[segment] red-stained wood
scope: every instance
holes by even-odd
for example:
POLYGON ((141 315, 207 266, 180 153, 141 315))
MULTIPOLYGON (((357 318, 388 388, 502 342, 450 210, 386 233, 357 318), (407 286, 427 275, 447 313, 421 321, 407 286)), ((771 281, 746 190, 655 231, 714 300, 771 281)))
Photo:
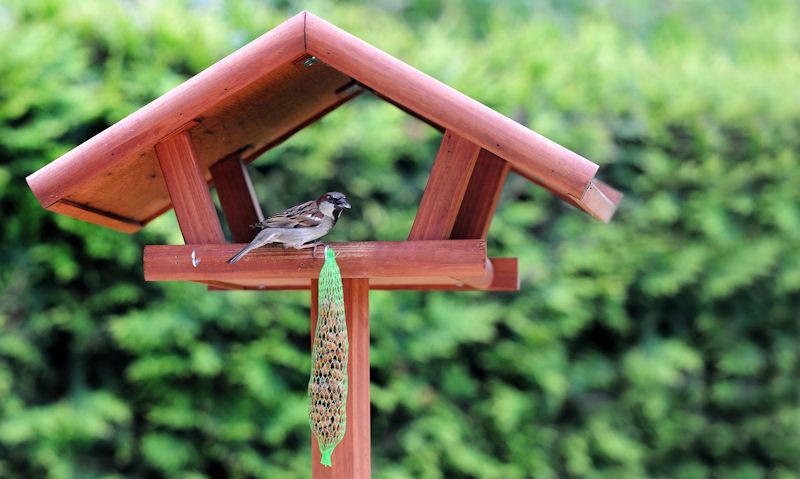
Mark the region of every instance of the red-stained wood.
POLYGON ((197 156, 188 131, 184 130, 167 137, 155 146, 159 162, 184 240, 186 244, 213 243, 220 243, 224 241, 224 236, 205 178, 196 161, 197 156))
POLYGON ((134 233, 141 229, 143 224, 133 219, 121 217, 111 213, 95 209, 85 205, 76 204, 68 200, 60 200, 51 205, 46 209, 80 220, 85 221, 126 233, 134 233))
POLYGON ((584 210, 588 211, 596 218, 607 223, 612 219, 623 196, 622 193, 603 182, 595 178, 587 188, 579 203, 584 210))
MULTIPOLYGON (((294 279, 306 279, 317 278, 323 262, 323 252, 319 249, 314 259, 311 249, 302 250, 284 249, 280 246, 267 246, 255 250, 233 265, 225 262, 245 245, 223 244, 163 245, 146 246, 144 253, 144 273, 146 281, 219 281, 226 282, 251 281, 266 285, 294 279)), ((445 241, 359 242, 329 244, 336 252, 341 273, 344 278, 437 278, 441 277, 458 278, 470 278, 481 277, 485 274, 486 242, 481 240, 449 240, 445 241)))
MULTIPOLYGON (((332 467, 327 467, 320 464, 321 455, 316 440, 312 435, 311 447, 312 479, 368 479, 371 475, 371 436, 370 413, 369 322, 369 295, 370 285, 368 279, 343 279, 343 288, 349 347, 348 364, 348 395, 346 409, 346 426, 344 438, 335 449, 332 456, 332 467)), ((318 294, 317 281, 314 279, 311 291, 311 333, 312 339, 315 331, 318 313, 318 294)))
POLYGON ((451 239, 486 239, 492 219, 499 201, 510 168, 510 164, 483 148, 479 154, 454 225, 450 235, 451 239))
POLYGON ((126 162, 138 152, 150 148, 162 138, 178 129, 188 121, 198 117, 211 106, 237 94, 281 65, 305 54, 304 22, 305 11, 268 32, 104 131, 28 177, 28 183, 44 207, 48 206, 59 199, 81 189, 81 185, 97 175, 101 175, 114 165, 126 162))
MULTIPOLYGON (((410 277, 397 278, 370 278, 370 290, 432 290, 455 291, 475 291, 476 289, 456 279, 448 277, 410 277)), ((217 291, 228 290, 265 291, 282 290, 308 290, 313 279, 285 279, 280 284, 272 283, 259 285, 258 281, 248 280, 238 280, 234 282, 206 281, 195 281, 199 283, 209 285, 209 290, 217 291)), ((520 286, 519 281, 517 258, 489 258, 493 271, 493 281, 488 287, 480 290, 500 292, 505 291, 518 291, 520 286)))
MULTIPOLYGON (((621 201, 623 194, 605 183, 595 178, 590 183, 580 199, 577 199, 570 196, 556 194, 557 197, 576 208, 588 213, 593 217, 607 223, 612 219, 621 201)), ((513 172, 525 178, 534 183, 539 184, 537 180, 521 171, 512 168, 513 172)))
POLYGON ((150 103, 27 178, 32 191, 45 208, 60 200, 108 214, 110 221, 91 216, 99 224, 114 224, 121 217, 143 225, 169 209, 170 203, 153 149, 154 144, 192 120, 199 122, 190 130, 206 180, 210 180, 209 166, 225 154, 249 145, 255 153, 268 150, 358 93, 350 88, 357 82, 384 99, 437 128, 453 131, 511 163, 522 175, 542 185, 570 203, 603 220, 608 220, 619 202, 600 183, 591 181, 597 169, 595 164, 541 136, 379 50, 304 11, 150 103), (314 54, 321 61, 310 65, 302 61, 314 54))
POLYGON ((510 162, 515 167, 533 177, 550 190, 579 199, 598 169, 596 164, 546 138, 389 55, 308 12, 306 18, 306 39, 308 52, 371 89, 437 124, 462 136, 510 162))
POLYGON ((448 130, 445 132, 408 238, 410 240, 441 240, 449 237, 458 213, 477 158, 481 148, 473 143, 448 130))
POLYGON ((348 89, 344 92, 334 91, 336 94, 336 99, 329 99, 327 104, 323 105, 319 110, 308 114, 300 121, 280 135, 271 139, 251 152, 248 152, 244 157, 245 162, 249 163, 256 159, 269 150, 283 143, 299 131, 319 120, 342 105, 362 94, 365 91, 359 87, 353 87, 352 89, 348 89))
POLYGON ((493 264, 488 257, 485 260, 485 271, 481 276, 460 278, 459 281, 465 285, 478 290, 485 290, 490 287, 494 280, 494 271, 493 264))
POLYGON ((264 219, 263 214, 245 165, 241 158, 241 154, 237 152, 225 157, 211 167, 211 173, 220 203, 233 238, 235 243, 249 243, 259 231, 249 226, 264 219))

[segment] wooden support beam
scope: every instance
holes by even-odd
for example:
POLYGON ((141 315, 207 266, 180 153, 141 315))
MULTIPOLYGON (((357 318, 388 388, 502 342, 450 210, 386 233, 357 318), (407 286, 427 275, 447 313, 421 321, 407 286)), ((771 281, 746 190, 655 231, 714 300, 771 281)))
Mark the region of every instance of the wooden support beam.
MULTIPOLYGON (((221 244, 189 245, 164 245, 146 246, 144 253, 144 272, 146 281, 219 281, 226 282, 249 281, 280 284, 288 280, 317 278, 324 261, 322 251, 317 251, 316 258, 312 258, 312 249, 300 250, 284 249, 280 246, 269 246, 257 249, 232 265, 225 262, 245 244, 221 244)), ((475 278, 485 275, 486 243, 481 240, 449 240, 443 241, 366 242, 334 243, 329 244, 336 252, 341 273, 344 278, 401 278, 408 279, 435 278, 475 278)))
POLYGON ((234 242, 239 243, 249 243, 259 231, 249 226, 255 223, 260 222, 264 217, 247 170, 240 153, 236 152, 225 157, 213 165, 210 169, 220 202, 223 211, 234 242))
POLYGON ((603 182, 597 179, 593 179, 589 185, 578 203, 581 208, 588 212, 594 217, 606 223, 610 222, 615 213, 618 206, 624 194, 603 182))
MULTIPOLYGON (((455 291, 472 291, 479 290, 499 292, 504 291, 518 291, 520 287, 517 258, 488 258, 491 264, 493 275, 492 283, 484 288, 476 288, 453 278, 440 278, 436 277, 422 278, 370 278, 370 290, 432 290, 455 291)), ((218 281, 193 281, 195 282, 208 285, 210 291, 237 290, 260 291, 283 290, 308 290, 313 280, 309 279, 286 279, 277 284, 272 282, 260 285, 253 281, 222 282, 218 281)))
MULTIPOLYGON (((370 383, 369 352, 369 280, 364 278, 343 280, 343 288, 349 347, 348 366, 348 396, 346 408, 346 428, 343 440, 334 450, 331 468, 320 464, 321 455, 316 440, 312 435, 311 447, 312 479, 366 479, 371 477, 371 458, 370 401, 369 387, 370 383)), ((318 313, 318 294, 317 281, 314 279, 311 291, 311 331, 312 339, 315 331, 318 313)))
POLYGON ((485 260, 485 270, 483 274, 475 277, 461 278, 460 281, 464 284, 476 290, 485 290, 490 287, 494 280, 494 271, 493 264, 488 257, 485 260))
POLYGON ((441 240, 449 237, 454 224, 476 161, 481 147, 448 130, 444 135, 409 236, 409 240, 441 240))
POLYGON ((580 198, 599 166, 575 153, 533 132, 524 126, 481 104, 312 14, 306 13, 305 31, 307 52, 360 83, 434 123, 454 132, 502 157, 553 192, 580 198))
POLYGON ((205 178, 199 165, 189 132, 184 129, 165 138, 155 146, 157 156, 184 240, 186 244, 217 243, 224 243, 224 236, 205 178))
MULTIPOLYGON (((567 203, 587 213, 593 217, 607 223, 612 219, 623 197, 623 194, 609 185, 595 178, 591 180, 586 189, 581 196, 580 200, 571 196, 557 193, 554 194, 567 203)), ((523 171, 512 168, 512 171, 519 175, 536 184, 541 184, 533 177, 529 176, 523 171)))
POLYGON ((479 154, 450 236, 453 239, 486 239, 491 222, 500 199, 501 192, 510 169, 510 164, 501 158, 482 148, 479 154))

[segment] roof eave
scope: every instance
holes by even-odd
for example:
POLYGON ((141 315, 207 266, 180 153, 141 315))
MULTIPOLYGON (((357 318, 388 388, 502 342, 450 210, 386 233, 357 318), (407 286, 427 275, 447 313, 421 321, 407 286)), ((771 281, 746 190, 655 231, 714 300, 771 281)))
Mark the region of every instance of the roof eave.
POLYGON ((599 181, 595 179, 598 165, 516 122, 318 17, 306 12, 306 40, 307 52, 361 83, 381 96, 443 128, 455 132, 510 163, 518 172, 596 218, 606 221, 611 219, 621 196, 618 192, 603 195, 611 187, 595 188, 599 181))
POLYGON ((27 177, 28 184, 43 207, 47 208, 77 189, 83 183, 118 162, 122 162, 144 146, 155 144, 163 138, 183 128, 197 117, 208 107, 207 98, 214 98, 220 101, 236 93, 281 65, 305 55, 305 12, 301 12, 198 74, 194 76, 27 177))

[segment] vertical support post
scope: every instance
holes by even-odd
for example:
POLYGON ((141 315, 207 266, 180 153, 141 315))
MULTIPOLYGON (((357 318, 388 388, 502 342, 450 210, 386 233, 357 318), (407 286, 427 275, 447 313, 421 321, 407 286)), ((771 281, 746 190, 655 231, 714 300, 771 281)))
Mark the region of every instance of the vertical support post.
POLYGON ((477 145, 447 129, 444 135, 422 198, 408 240, 440 240, 449 238, 458 213, 477 158, 481 148, 477 145))
POLYGON ((486 239, 488 231, 502 192, 511 165, 501 158, 482 148, 479 154, 450 236, 451 239, 486 239))
POLYGON ((259 231, 249 226, 263 220, 263 214, 255 194, 246 166, 242 160, 240 152, 235 152, 225 157, 213 165, 210 169, 224 215, 232 235, 233 241, 237 243, 249 243, 259 231))
MULTIPOLYGON (((346 410, 347 419, 346 430, 343 440, 334 450, 331 468, 320 464, 321 455, 316 440, 312 435, 311 445, 312 479, 368 479, 371 475, 371 452, 369 374, 369 279, 343 279, 343 287, 349 346, 348 369, 348 394, 346 410)), ((315 278, 311 285, 311 325, 312 345, 318 314, 318 282, 315 278)))
POLYGON ((188 130, 184 129, 168 136, 155 146, 156 153, 184 240, 186 244, 224 243, 224 235, 203 173, 198 163, 198 158, 188 130))

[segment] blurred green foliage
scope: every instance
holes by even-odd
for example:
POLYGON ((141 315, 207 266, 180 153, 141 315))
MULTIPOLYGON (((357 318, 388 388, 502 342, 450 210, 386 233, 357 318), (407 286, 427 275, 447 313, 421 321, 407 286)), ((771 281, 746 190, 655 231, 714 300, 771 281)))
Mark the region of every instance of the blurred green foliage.
MULTIPOLYGON (((492 254, 520 256, 523 291, 516 294, 372 292, 373 460, 376 478, 679 478, 788 479, 800 475, 800 413, 798 408, 800 283, 800 6, 793 0, 650 2, 611 0, 605 2, 381 0, 376 2, 120 1, 9 0, 0 5, 0 427, 0 476, 9 478, 232 477, 307 477, 310 466, 305 390, 309 369, 308 293, 208 293, 198 285, 143 283, 141 265, 142 245, 181 242, 173 215, 166 215, 132 237, 43 211, 27 188, 24 177, 304 7, 602 165, 605 179, 627 193, 622 207, 611 226, 592 221, 522 179, 510 178, 490 234, 492 254)), ((439 140, 432 130, 376 99, 360 98, 266 155, 250 169, 266 211, 273 211, 337 187, 348 193, 354 203, 332 239, 402 239, 407 233, 439 140)))

